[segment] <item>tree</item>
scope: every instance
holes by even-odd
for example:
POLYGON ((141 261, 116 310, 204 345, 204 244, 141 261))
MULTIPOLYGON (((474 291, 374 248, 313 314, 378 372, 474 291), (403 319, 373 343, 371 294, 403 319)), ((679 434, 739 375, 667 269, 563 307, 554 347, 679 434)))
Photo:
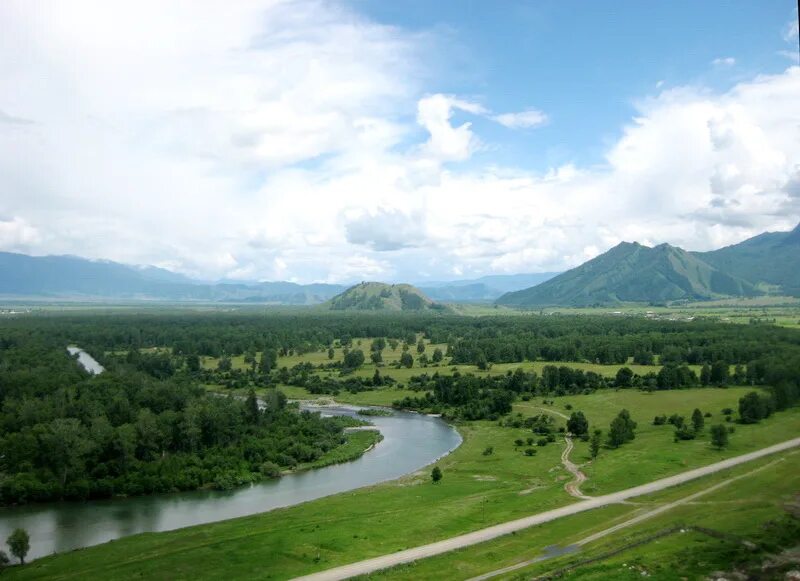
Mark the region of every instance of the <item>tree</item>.
POLYGON ((277 363, 277 354, 274 349, 265 348, 262 354, 260 364, 260 370, 264 375, 269 374, 272 369, 274 369, 277 363))
POLYGON ((426 347, 424 342, 423 339, 420 339, 417 344, 416 351, 420 354, 424 353, 426 347))
POLYGON ((711 365, 710 383, 717 385, 724 385, 728 383, 729 377, 729 366, 727 362, 721 361, 716 361, 711 365))
POLYGON ((711 442, 716 448, 721 449, 728 445, 728 431, 726 427, 722 424, 718 424, 711 427, 711 442))
POLYGON ((381 351, 372 351, 370 356, 371 360, 374 364, 382 363, 383 360, 382 357, 381 351))
POLYGON ((765 405, 762 398, 757 392, 753 391, 740 398, 739 403, 739 415, 742 423, 749 424, 756 423, 766 416, 765 405))
POLYGON ((618 370, 615 380, 616 387, 627 388, 632 386, 633 376, 634 375, 631 369, 627 367, 623 367, 618 370))
POLYGON ((582 411, 576 411, 578 412, 573 412, 567 422, 567 430, 576 436, 581 436, 588 433, 589 424, 582 411))
POLYGON ((335 353, 334 349, 331 347, 330 346, 327 353, 329 361, 330 360, 334 359, 335 353))
POLYGON ((592 459, 596 459, 599 453, 601 445, 602 431, 599 429, 595 429, 592 435, 590 442, 590 452, 592 459))
POLYGON ((255 390, 251 388, 248 393, 245 403, 245 410, 246 420, 248 424, 258 424, 260 420, 261 416, 257 398, 256 395, 255 390))
POLYGON ((708 386, 711 382, 711 369, 710 364, 706 363, 701 367, 700 380, 702 386, 708 386))
POLYGON ((413 358, 410 353, 405 352, 401 355, 400 360, 400 365, 407 368, 411 368, 413 365, 413 358))
POLYGON ((443 474, 441 470, 438 466, 435 466, 432 471, 431 473, 431 477, 433 484, 437 483, 442 480, 443 474))
POLYGON ((21 564, 24 564, 24 560, 30 548, 30 540, 29 535, 25 529, 16 528, 7 539, 7 543, 11 551, 12 555, 19 559, 21 564))
POLYGON ((191 373, 195 373, 199 371, 201 366, 200 365, 200 360, 198 354, 191 354, 186 357, 186 364, 187 370, 191 373))
POLYGON ((344 356, 343 365, 343 369, 348 370, 353 370, 358 368, 364 363, 365 359, 364 353, 359 349, 355 349, 350 351, 344 356))
POLYGON ((0 550, 0 572, 2 571, 5 566, 9 564, 10 560, 8 556, 4 551, 0 550))
POLYGON ((619 412, 617 417, 611 422, 608 438, 608 443, 610 447, 615 448, 635 438, 635 430, 637 423, 631 419, 628 410, 624 409, 619 412))
POLYGON ((438 363, 442 361, 443 359, 443 353, 441 349, 437 347, 434 351, 432 356, 432 360, 434 363, 438 363))
POLYGON ((691 418, 694 431, 698 433, 702 431, 704 427, 704 417, 701 411, 696 407, 692 414, 691 418))

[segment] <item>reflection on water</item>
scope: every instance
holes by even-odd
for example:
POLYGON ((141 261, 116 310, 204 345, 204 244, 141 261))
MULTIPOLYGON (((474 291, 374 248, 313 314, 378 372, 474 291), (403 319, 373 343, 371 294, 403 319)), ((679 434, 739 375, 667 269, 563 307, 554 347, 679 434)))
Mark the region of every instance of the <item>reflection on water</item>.
MULTIPOLYGON (((396 478, 417 470, 456 448, 462 440, 455 430, 439 419, 411 413, 394 412, 392 416, 378 416, 368 418, 384 435, 384 440, 359 459, 346 463, 286 476, 282 478, 227 492, 201 491, 122 499, 99 500, 82 503, 53 503, 0 509, 0 539, 5 539, 15 527, 24 527, 31 535, 30 559, 92 545, 141 532, 162 531, 249 515, 299 503, 396 478)), ((325 414, 354 415, 357 408, 346 407, 310 408, 325 414)))

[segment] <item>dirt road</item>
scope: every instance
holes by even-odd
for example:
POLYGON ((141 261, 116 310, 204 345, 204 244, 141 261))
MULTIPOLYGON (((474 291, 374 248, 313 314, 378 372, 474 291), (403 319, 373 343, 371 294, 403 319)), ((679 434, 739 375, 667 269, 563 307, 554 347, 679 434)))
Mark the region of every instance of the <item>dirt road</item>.
POLYGON ((411 562, 491 540, 510 533, 555 520, 560 518, 616 503, 632 498, 648 494, 681 484, 763 457, 800 446, 800 438, 796 438, 766 448, 645 484, 614 493, 585 500, 553 510, 547 511, 429 544, 366 560, 334 568, 298 578, 304 581, 337 581, 411 562))

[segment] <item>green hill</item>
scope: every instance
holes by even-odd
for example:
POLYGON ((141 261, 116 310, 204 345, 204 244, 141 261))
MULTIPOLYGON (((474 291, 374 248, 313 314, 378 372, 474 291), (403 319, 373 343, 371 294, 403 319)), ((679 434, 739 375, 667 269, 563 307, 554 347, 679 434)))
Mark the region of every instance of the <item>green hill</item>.
POLYGON ((744 241, 740 243, 709 252, 697 252, 693 254, 707 263, 732 275, 749 281, 776 294, 800 296, 800 224, 790 232, 767 232, 744 241))
POLYGON ((447 310, 445 306, 432 301, 418 289, 411 285, 405 284, 396 284, 392 285, 378 282, 363 282, 350 288, 336 296, 326 303, 331 310, 348 311, 408 311, 447 310))
POLYGON ((740 278, 726 273, 683 249, 664 244, 651 248, 635 243, 623 242, 605 253, 577 267, 532 288, 503 295, 496 303, 503 305, 528 307, 535 306, 588 306, 598 304, 612 304, 626 302, 661 302, 685 299, 698 300, 730 296, 752 296, 760 294, 754 285, 740 278))

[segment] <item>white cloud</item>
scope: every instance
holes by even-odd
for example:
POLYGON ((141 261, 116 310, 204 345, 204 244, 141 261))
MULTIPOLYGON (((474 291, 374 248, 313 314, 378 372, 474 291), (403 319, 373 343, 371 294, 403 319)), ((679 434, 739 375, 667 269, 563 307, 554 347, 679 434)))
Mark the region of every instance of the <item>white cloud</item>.
POLYGON ((535 109, 530 109, 516 113, 506 113, 493 116, 492 119, 504 126, 510 128, 530 128, 539 126, 545 124, 548 120, 547 115, 540 111, 535 109))
POLYGON ((72 254, 162 265, 203 277, 341 281, 475 275, 493 271, 541 271, 568 268, 623 240, 666 241, 699 250, 733 242, 764 230, 793 227, 800 211, 797 187, 800 164, 800 68, 754 79, 719 94, 691 86, 664 90, 636 104, 637 112, 599 166, 562 165, 541 173, 500 164, 478 134, 487 120, 513 127, 532 127, 545 120, 538 110, 497 114, 474 99, 441 93, 427 61, 437 38, 376 24, 335 3, 286 1, 181 3, 139 2, 128 6, 88 1, 69 3, 0 2, 0 250, 72 254))
POLYGON ((436 94, 420 99, 418 103, 417 122, 428 131, 430 136, 422 148, 424 154, 441 161, 462 161, 468 159, 479 146, 480 142, 471 130, 471 123, 466 122, 456 127, 451 125, 451 117, 455 110, 463 111, 476 115, 481 115, 487 112, 481 105, 442 94, 436 94))
POLYGON ((733 57, 721 57, 713 60, 711 64, 717 67, 730 67, 736 64, 736 59, 733 57))

